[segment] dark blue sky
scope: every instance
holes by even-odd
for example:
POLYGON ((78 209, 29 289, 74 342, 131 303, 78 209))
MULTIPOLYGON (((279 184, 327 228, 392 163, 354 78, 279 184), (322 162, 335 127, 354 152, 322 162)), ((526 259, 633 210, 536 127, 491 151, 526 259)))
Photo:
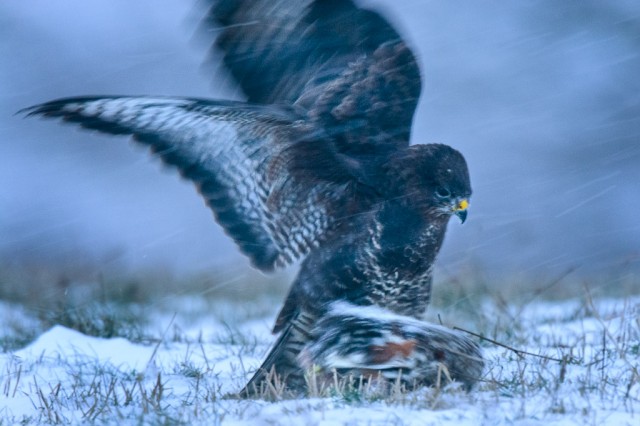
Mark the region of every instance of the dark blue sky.
MULTIPOLYGON (((575 266, 584 275, 610 270, 622 273, 640 266, 640 81, 640 5, 634 1, 500 2, 404 0, 365 2, 383 8, 413 45, 421 63, 424 77, 424 93, 414 122, 413 143, 444 142, 464 152, 470 165, 474 193, 467 223, 452 222, 439 265, 449 275, 469 265, 481 265, 493 274, 549 276, 575 266)), ((115 263, 132 270, 161 264, 179 274, 188 274, 243 260, 215 222, 193 188, 123 138, 106 137, 50 122, 13 115, 18 109, 57 97, 106 94, 152 94, 226 98, 242 98, 219 67, 202 67, 208 44, 195 31, 201 11, 189 1, 156 1, 94 0, 0 2, 0 130, 0 263, 43 262, 64 268, 68 260, 85 260, 99 269, 115 263)))

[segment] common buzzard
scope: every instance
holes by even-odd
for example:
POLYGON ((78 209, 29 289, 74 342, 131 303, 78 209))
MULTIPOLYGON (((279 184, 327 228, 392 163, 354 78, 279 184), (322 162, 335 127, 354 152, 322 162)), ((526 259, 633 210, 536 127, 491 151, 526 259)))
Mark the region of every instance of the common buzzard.
POLYGON ((420 72, 412 51, 395 29, 378 13, 358 7, 351 0, 213 0, 205 25, 216 35, 214 52, 221 52, 226 66, 246 95, 247 102, 171 97, 125 96, 100 96, 60 99, 26 109, 27 114, 58 118, 106 133, 130 135, 194 183, 218 221, 256 268, 266 272, 302 258, 301 268, 272 330, 280 335, 270 354, 242 393, 256 393, 275 371, 291 389, 304 388, 303 369, 316 364, 325 371, 380 372, 387 378, 403 375, 420 384, 434 383, 433 365, 444 364, 455 378, 471 385, 483 367, 478 347, 463 335, 418 321, 429 303, 433 264, 443 241, 448 220, 454 214, 464 222, 471 190, 467 166, 461 153, 442 144, 409 144, 411 125, 421 88, 420 72))

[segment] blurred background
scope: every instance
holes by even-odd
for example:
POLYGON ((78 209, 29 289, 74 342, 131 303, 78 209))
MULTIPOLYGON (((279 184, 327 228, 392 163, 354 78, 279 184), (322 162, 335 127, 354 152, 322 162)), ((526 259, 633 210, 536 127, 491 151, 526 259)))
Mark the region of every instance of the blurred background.
MULTIPOLYGON (((569 273, 577 278, 606 277, 611 285, 637 275, 640 268, 640 107, 640 3, 634 0, 529 1, 525 2, 483 1, 380 0, 359 2, 382 11, 411 43, 421 63, 425 88, 414 123, 413 143, 442 142, 461 150, 469 162, 474 190, 468 220, 463 226, 452 220, 439 264, 439 277, 461 276, 470 272, 495 282, 523 276, 529 280, 509 281, 513 286, 569 273)), ((233 274, 249 274, 249 265, 216 223, 193 187, 123 137, 109 137, 15 114, 19 109, 59 97, 108 94, 133 95, 151 94, 243 99, 222 68, 214 64, 202 65, 212 37, 197 30, 204 10, 199 2, 183 1, 122 0, 33 0, 0 3, 0 269, 42 270, 61 279, 153 271, 176 280, 220 270, 233 274)))

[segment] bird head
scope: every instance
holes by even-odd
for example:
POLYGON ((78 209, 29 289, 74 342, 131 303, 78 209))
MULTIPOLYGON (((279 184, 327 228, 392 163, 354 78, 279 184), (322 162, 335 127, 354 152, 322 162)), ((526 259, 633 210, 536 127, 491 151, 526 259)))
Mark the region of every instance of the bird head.
POLYGON ((437 217, 448 217, 455 215, 460 219, 462 223, 466 220, 470 197, 472 192, 467 164, 461 153, 447 145, 439 144, 421 144, 410 146, 396 161, 395 170, 399 181, 395 184, 410 188, 407 194, 406 201, 432 218, 437 217))
POLYGON ((467 217, 467 211, 469 204, 470 193, 467 194, 453 191, 445 185, 442 185, 435 188, 433 200, 436 206, 435 210, 443 215, 448 215, 455 214, 460 219, 461 223, 464 223, 467 217))

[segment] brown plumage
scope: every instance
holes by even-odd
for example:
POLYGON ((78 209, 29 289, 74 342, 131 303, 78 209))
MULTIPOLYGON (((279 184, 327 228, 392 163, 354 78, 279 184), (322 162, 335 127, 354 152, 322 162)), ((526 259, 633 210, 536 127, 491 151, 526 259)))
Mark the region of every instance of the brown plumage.
POLYGON ((432 384, 433 363, 442 363, 468 386, 483 366, 477 347, 465 337, 422 322, 417 324, 429 302, 433 267, 451 214, 464 220, 471 190, 466 162, 458 151, 441 144, 409 145, 411 124, 421 89, 420 71, 412 51, 396 30, 378 13, 357 7, 351 0, 214 0, 204 25, 216 36, 212 58, 218 54, 247 97, 247 103, 175 97, 105 96, 60 99, 27 109, 27 114, 55 117, 106 133, 131 135, 194 183, 222 227, 257 268, 267 271, 302 258, 301 268, 273 328, 279 339, 242 394, 251 394, 263 385, 270 371, 275 371, 292 390, 304 389, 303 369, 317 363, 323 370, 380 371, 385 378, 401 372, 418 384, 432 384), (372 337, 363 350, 357 334, 367 335, 373 321, 364 314, 373 308, 392 316, 376 326, 391 331, 372 337), (336 360, 363 360, 362 365, 343 366, 336 360), (350 353, 352 344, 357 357, 328 355, 338 353, 350 353), (385 366, 393 360, 405 360, 390 370, 385 366), (349 306, 346 318, 336 306, 349 306))

